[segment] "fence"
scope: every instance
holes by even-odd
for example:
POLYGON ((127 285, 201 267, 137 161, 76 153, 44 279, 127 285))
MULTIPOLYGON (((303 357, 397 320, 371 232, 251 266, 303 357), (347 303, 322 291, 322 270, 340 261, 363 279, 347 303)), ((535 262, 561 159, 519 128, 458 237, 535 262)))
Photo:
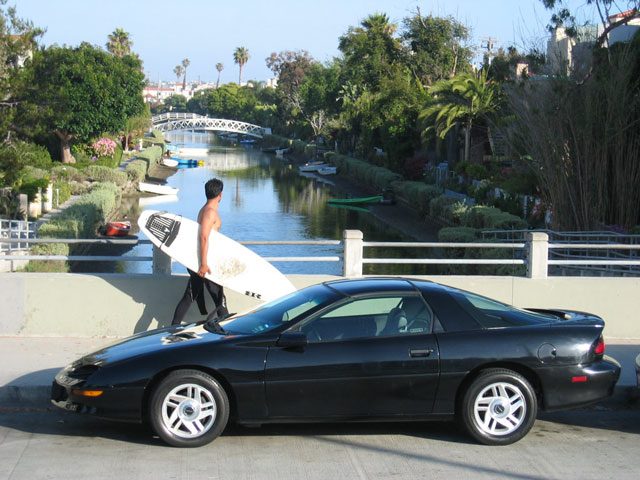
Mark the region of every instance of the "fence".
MULTIPOLYGON (((548 278, 552 266, 568 267, 584 266, 626 269, 629 275, 637 275, 640 271, 640 260, 638 256, 640 244, 586 243, 550 243, 548 234, 544 232, 527 232, 525 242, 450 243, 436 242, 386 242, 364 241, 362 232, 358 230, 344 230, 342 241, 336 240, 283 241, 249 241, 239 242, 245 245, 297 245, 320 246, 342 246, 342 255, 263 257, 269 262, 343 262, 343 275, 347 277, 362 276, 364 264, 407 264, 510 265, 525 265, 527 278, 548 278), (372 247, 404 248, 477 249, 510 249, 513 253, 512 258, 477 259, 469 258, 455 259, 447 258, 374 258, 365 256, 365 249, 372 247), (568 251, 598 251, 605 250, 619 252, 619 255, 606 258, 596 255, 563 257, 561 252, 568 251), (559 256, 552 255, 555 250, 560 252, 559 256)), ((22 260, 97 261, 152 262, 154 274, 171 274, 171 259, 159 249, 154 247, 152 256, 108 256, 54 255, 14 255, 15 248, 0 258, 5 261, 22 260)), ((0 238, 0 244, 16 244, 24 249, 28 244, 49 243, 86 244, 111 244, 126 245, 149 244, 149 240, 127 239, 50 239, 10 238, 0 238)))

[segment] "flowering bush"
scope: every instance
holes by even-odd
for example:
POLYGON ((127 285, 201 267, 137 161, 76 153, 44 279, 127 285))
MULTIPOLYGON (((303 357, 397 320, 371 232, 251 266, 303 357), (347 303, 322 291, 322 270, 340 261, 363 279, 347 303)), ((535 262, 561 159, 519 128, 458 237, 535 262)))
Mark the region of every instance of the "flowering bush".
POLYGON ((103 137, 98 140, 92 144, 92 148, 95 153, 100 157, 113 156, 116 148, 116 144, 111 138, 103 137))

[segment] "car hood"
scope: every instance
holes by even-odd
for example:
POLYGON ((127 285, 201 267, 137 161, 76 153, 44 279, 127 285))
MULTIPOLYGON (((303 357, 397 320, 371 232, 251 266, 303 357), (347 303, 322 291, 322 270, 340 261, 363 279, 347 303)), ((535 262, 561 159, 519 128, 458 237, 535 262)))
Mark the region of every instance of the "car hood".
POLYGON ((207 343, 218 343, 226 340, 231 337, 209 332, 201 323, 182 326, 174 326, 162 329, 148 331, 120 340, 97 351, 84 356, 72 364, 75 367, 86 365, 102 366, 151 353, 173 349, 183 348, 188 345, 207 343))

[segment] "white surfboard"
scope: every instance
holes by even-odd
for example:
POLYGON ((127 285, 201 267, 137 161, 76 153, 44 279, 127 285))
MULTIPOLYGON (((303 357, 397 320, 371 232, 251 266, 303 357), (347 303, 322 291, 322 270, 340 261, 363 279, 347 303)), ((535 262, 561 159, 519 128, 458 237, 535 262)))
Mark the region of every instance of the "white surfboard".
MULTIPOLYGON (((232 290, 263 301, 269 301, 297 290, 286 277, 271 264, 252 251, 235 241, 212 229, 209 237, 208 264, 212 272, 205 277, 232 290)), ((199 267, 198 250, 198 241, 199 223, 172 213, 147 210, 142 212, 138 220, 140 231, 146 235, 152 243, 172 258, 192 271, 197 271, 199 267)))

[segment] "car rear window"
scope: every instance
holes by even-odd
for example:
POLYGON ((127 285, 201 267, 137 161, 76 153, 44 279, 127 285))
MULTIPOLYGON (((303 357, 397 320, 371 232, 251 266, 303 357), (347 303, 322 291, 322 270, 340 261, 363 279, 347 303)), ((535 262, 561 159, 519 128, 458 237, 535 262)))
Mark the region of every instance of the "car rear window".
POLYGON ((462 308, 478 322, 483 328, 495 328, 519 326, 527 326, 557 322, 557 318, 552 316, 520 309, 485 297, 468 292, 451 289, 450 294, 462 308))

